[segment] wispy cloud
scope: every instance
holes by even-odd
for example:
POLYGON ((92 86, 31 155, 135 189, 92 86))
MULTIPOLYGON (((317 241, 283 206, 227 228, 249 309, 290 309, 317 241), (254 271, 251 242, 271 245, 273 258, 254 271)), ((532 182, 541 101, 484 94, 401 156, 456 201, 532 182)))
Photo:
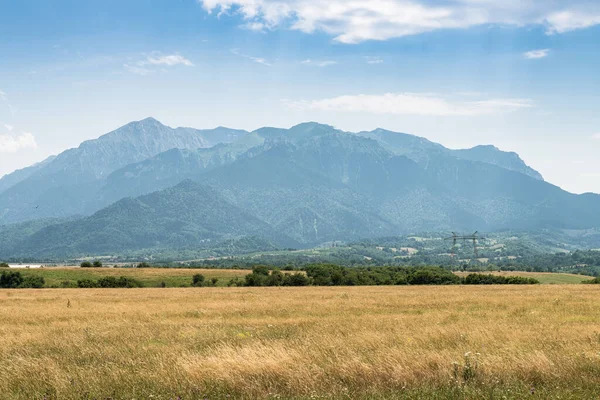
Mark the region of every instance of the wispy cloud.
POLYGON ((158 52, 154 52, 149 55, 146 55, 144 59, 133 63, 127 63, 123 64, 124 69, 131 73, 143 76, 148 75, 156 71, 160 68, 169 68, 177 66, 193 67, 195 65, 188 59, 179 54, 171 54, 165 55, 158 52))
POLYGON ((21 150, 26 149, 33 149, 37 148, 37 144, 34 136, 30 133, 23 133, 19 135, 14 135, 10 134, 6 134, 0 135, 0 153, 15 153, 21 150))
POLYGON ((474 116, 500 114, 535 107, 531 99, 516 99, 494 98, 466 101, 434 94, 410 93, 388 93, 380 95, 368 95, 364 94, 343 96, 307 101, 285 101, 289 107, 297 109, 345 112, 363 112, 375 114, 388 114, 430 116, 474 116))
POLYGON ((4 124, 5 129, 9 131, 7 132, 11 132, 15 129, 14 128, 13 126, 8 124, 4 124))
POLYGON ((527 59, 539 59, 547 57, 549 55, 550 49, 539 49, 537 50, 532 50, 524 53, 523 56, 527 59))
POLYGON ((310 59, 306 59, 301 62, 302 64, 319 67, 325 67, 335 65, 338 63, 335 61, 330 60, 320 61, 314 61, 310 59))
POLYGON ((1 90, 0 91, 0 101, 5 104, 9 111, 11 115, 15 115, 17 113, 18 109, 12 105, 9 101, 7 93, 1 90))
POLYGON ((150 69, 142 67, 136 65, 124 64, 123 66, 126 70, 130 72, 141 76, 145 76, 151 73, 152 72, 150 69))
POLYGON ((366 56, 365 59, 366 63, 371 64, 380 64, 384 62, 381 58, 372 56, 366 56))
POLYGON ((240 14, 245 20, 244 25, 256 30, 273 29, 284 27, 308 33, 319 31, 333 36, 336 41, 350 44, 370 40, 384 40, 443 29, 461 29, 490 24, 496 24, 516 26, 544 26, 548 34, 557 34, 600 24, 600 2, 587 0, 552 1, 544 0, 497 0, 353 0, 198 0, 209 13, 215 12, 220 18, 224 15, 240 14))
POLYGON ((592 137, 594 139, 600 140, 600 132, 593 134, 592 137))
POLYGON ((267 66, 271 66, 273 65, 263 58, 262 58, 251 56, 241 53, 239 49, 231 49, 230 52, 235 55, 248 59, 256 63, 258 63, 267 66))
POLYGON ((148 65, 155 65, 170 66, 183 65, 189 67, 191 67, 195 65, 188 59, 178 54, 173 54, 171 55, 152 55, 147 57, 145 61, 140 62, 137 64, 141 66, 148 65))

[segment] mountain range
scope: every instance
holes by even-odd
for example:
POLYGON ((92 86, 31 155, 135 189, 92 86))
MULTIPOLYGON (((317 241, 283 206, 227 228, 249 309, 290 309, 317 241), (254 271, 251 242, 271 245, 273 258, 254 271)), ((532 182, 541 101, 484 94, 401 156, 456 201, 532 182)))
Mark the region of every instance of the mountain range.
POLYGON ((522 229, 586 229, 600 227, 600 196, 594 194, 574 195, 549 183, 515 153, 502 151, 489 145, 462 150, 453 150, 416 136, 379 129, 368 132, 346 132, 319 123, 305 123, 286 129, 266 127, 250 132, 220 127, 212 130, 167 127, 154 119, 148 118, 128 125, 32 166, 5 176, 0 181, 0 258, 32 257, 43 258, 75 257, 86 254, 121 254, 162 249, 208 248, 249 238, 261 248, 314 246, 324 242, 428 231, 522 229))

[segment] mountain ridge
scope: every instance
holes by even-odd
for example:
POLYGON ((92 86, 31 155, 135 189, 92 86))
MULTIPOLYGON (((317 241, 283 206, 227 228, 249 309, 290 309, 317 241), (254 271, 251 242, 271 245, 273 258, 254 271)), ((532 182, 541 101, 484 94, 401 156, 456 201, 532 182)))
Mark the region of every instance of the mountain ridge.
MULTIPOLYGON (((600 227, 600 196, 571 194, 547 182, 515 153, 502 151, 490 144, 462 150, 453 150, 418 136, 396 133, 382 129, 355 133, 312 122, 299 124, 287 129, 266 127, 249 132, 218 127, 205 137, 191 128, 168 128, 152 118, 126 125, 120 133, 111 132, 101 140, 114 144, 120 153, 138 161, 109 166, 103 165, 87 170, 89 178, 61 180, 81 173, 81 157, 55 174, 55 159, 69 159, 75 149, 23 173, 26 177, 0 194, 0 225, 20 221, 47 221, 22 225, 25 232, 3 247, 0 255, 72 256, 90 253, 112 254, 189 247, 207 248, 204 239, 242 247, 252 242, 265 248, 286 247, 309 247, 324 243, 428 231, 522 229, 590 229, 600 227), (137 145, 148 144, 147 152, 140 154, 128 144, 133 140, 137 145), (226 140, 207 147, 196 147, 210 140, 226 140), (152 206, 156 201, 170 207, 168 211, 152 206), (103 168, 113 168, 109 174, 94 175, 103 168), (191 138, 182 148, 177 147, 181 138, 191 138), (21 210, 7 210, 7 204, 21 210), (66 222, 47 218, 68 218, 66 222)), ((84 156, 107 153, 102 143, 90 141, 79 147, 93 149, 84 156)), ((10 226, 2 231, 8 236, 14 228, 10 226)))

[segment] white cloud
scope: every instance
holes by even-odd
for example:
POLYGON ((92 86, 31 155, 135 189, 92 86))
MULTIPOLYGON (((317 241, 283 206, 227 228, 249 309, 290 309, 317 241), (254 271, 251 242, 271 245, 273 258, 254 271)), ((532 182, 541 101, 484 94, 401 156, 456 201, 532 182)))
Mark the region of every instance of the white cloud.
POLYGON ((566 10, 564 11, 556 12, 549 15, 545 18, 548 24, 548 34, 558 34, 580 29, 585 29, 600 24, 600 14, 596 9, 596 13, 586 13, 582 11, 572 11, 566 10))
POLYGON ((195 66, 192 62, 186 58, 178 54, 171 55, 152 55, 147 57, 145 61, 140 62, 137 64, 141 66, 148 65, 157 65, 170 66, 183 65, 189 67, 195 66))
POLYGON ((378 57, 368 56, 366 58, 365 56, 365 61, 369 64, 380 64, 384 62, 381 58, 378 57))
POLYGON ((600 140, 600 132, 593 134, 592 137, 593 139, 597 139, 600 140))
POLYGON ((240 52, 239 49, 230 49, 231 53, 236 55, 250 60, 256 63, 258 63, 267 66, 271 66, 273 65, 263 58, 256 57, 247 55, 240 52))
POLYGON ((156 71, 163 70, 166 68, 181 65, 188 67, 193 67, 194 65, 190 60, 178 54, 164 55, 158 52, 154 52, 151 54, 146 56, 146 58, 133 64, 127 63, 123 65, 124 69, 132 73, 142 76, 148 75, 156 71))
POLYGON ((549 49, 538 49, 540 50, 535 50, 529 51, 523 54, 523 56, 527 59, 539 59, 544 58, 548 56, 550 51, 549 49))
POLYGON ((320 61, 312 61, 311 59, 307 59, 301 62, 301 63, 306 65, 310 65, 320 67, 325 67, 333 65, 335 65, 338 63, 335 61, 330 60, 320 61))
POLYGON ((266 28, 267 28, 265 24, 261 22, 258 22, 254 21, 256 22, 251 22, 244 25, 242 26, 245 28, 252 31, 260 32, 264 32, 266 28))
POLYGON ((264 29, 273 29, 287 27, 307 33, 321 31, 333 36, 335 40, 344 43, 356 43, 368 40, 384 40, 443 29, 457 29, 489 24, 498 24, 516 26, 544 26, 549 34, 563 33, 572 30, 581 29, 600 24, 600 2, 587 0, 554 1, 542 0, 340 0, 198 0, 209 13, 216 12, 218 16, 240 14, 246 21, 246 25, 264 29))
POLYGON ((14 153, 21 150, 26 149, 33 149, 37 148, 37 144, 34 137, 31 133, 23 133, 19 135, 14 135, 8 134, 4 135, 0 135, 0 153, 14 153))
POLYGON ((8 124, 4 124, 4 127, 10 132, 11 132, 15 129, 14 128, 13 126, 8 124))
POLYGON ((126 70, 130 72, 138 75, 145 76, 152 72, 151 70, 143 67, 141 67, 134 65, 124 64, 123 66, 126 70))
POLYGON ((285 102, 290 108, 301 109, 344 112, 363 112, 377 114, 389 114, 427 116, 474 116, 500 114, 535 107, 530 99, 484 99, 473 101, 463 101, 435 94, 403 93, 387 93, 382 95, 349 95, 309 101, 289 101, 285 102))

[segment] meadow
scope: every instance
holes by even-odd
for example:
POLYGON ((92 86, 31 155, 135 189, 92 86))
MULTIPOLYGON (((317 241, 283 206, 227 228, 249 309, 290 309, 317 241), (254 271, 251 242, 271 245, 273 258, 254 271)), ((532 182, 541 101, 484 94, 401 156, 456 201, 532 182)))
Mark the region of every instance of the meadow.
MULTIPOLYGON (((537 279, 542 284, 578 284, 592 279, 595 277, 577 274, 559 273, 537 272, 509 271, 500 271, 486 272, 488 271, 480 273, 507 277, 512 276, 516 276, 537 279)), ((462 277, 466 276, 471 272, 455 272, 455 274, 462 277)))
MULTIPOLYGON (((241 280, 252 271, 248 269, 209 269, 175 268, 90 268, 68 267, 50 267, 35 269, 15 269, 25 276, 42 276, 45 281, 44 287, 55 288, 76 286, 78 280, 97 280, 104 277, 113 277, 117 278, 122 276, 140 281, 146 287, 161 287, 164 282, 164 287, 186 287, 191 286, 193 274, 202 274, 208 281, 214 278, 218 279, 216 286, 226 286, 230 280, 239 278, 241 280)), ((481 272, 485 274, 490 274, 506 276, 518 276, 537 279, 543 284, 578 284, 593 278, 589 276, 561 273, 521 272, 514 271, 504 272, 481 272)), ((455 272, 459 276, 466 276, 470 272, 455 272)))
POLYGON ((135 279, 142 283, 145 287, 159 287, 164 283, 166 287, 174 287, 191 286, 193 275, 200 274, 204 275, 207 280, 214 278, 218 279, 217 286, 225 286, 232 279, 238 278, 242 279, 252 271, 248 270, 220 269, 163 268, 85 268, 73 267, 69 268, 55 267, 32 269, 18 269, 23 275, 40 276, 44 278, 45 282, 45 287, 61 287, 64 283, 70 285, 76 285, 78 280, 97 280, 104 277, 113 277, 117 278, 122 276, 135 279))
POLYGON ((554 285, 506 286, 433 286, 221 288, 57 289, 1 290, 0 299, 0 399, 201 399, 254 398, 411 399, 431 398, 500 399, 506 398, 573 399, 600 397, 600 288, 596 285, 554 285))

